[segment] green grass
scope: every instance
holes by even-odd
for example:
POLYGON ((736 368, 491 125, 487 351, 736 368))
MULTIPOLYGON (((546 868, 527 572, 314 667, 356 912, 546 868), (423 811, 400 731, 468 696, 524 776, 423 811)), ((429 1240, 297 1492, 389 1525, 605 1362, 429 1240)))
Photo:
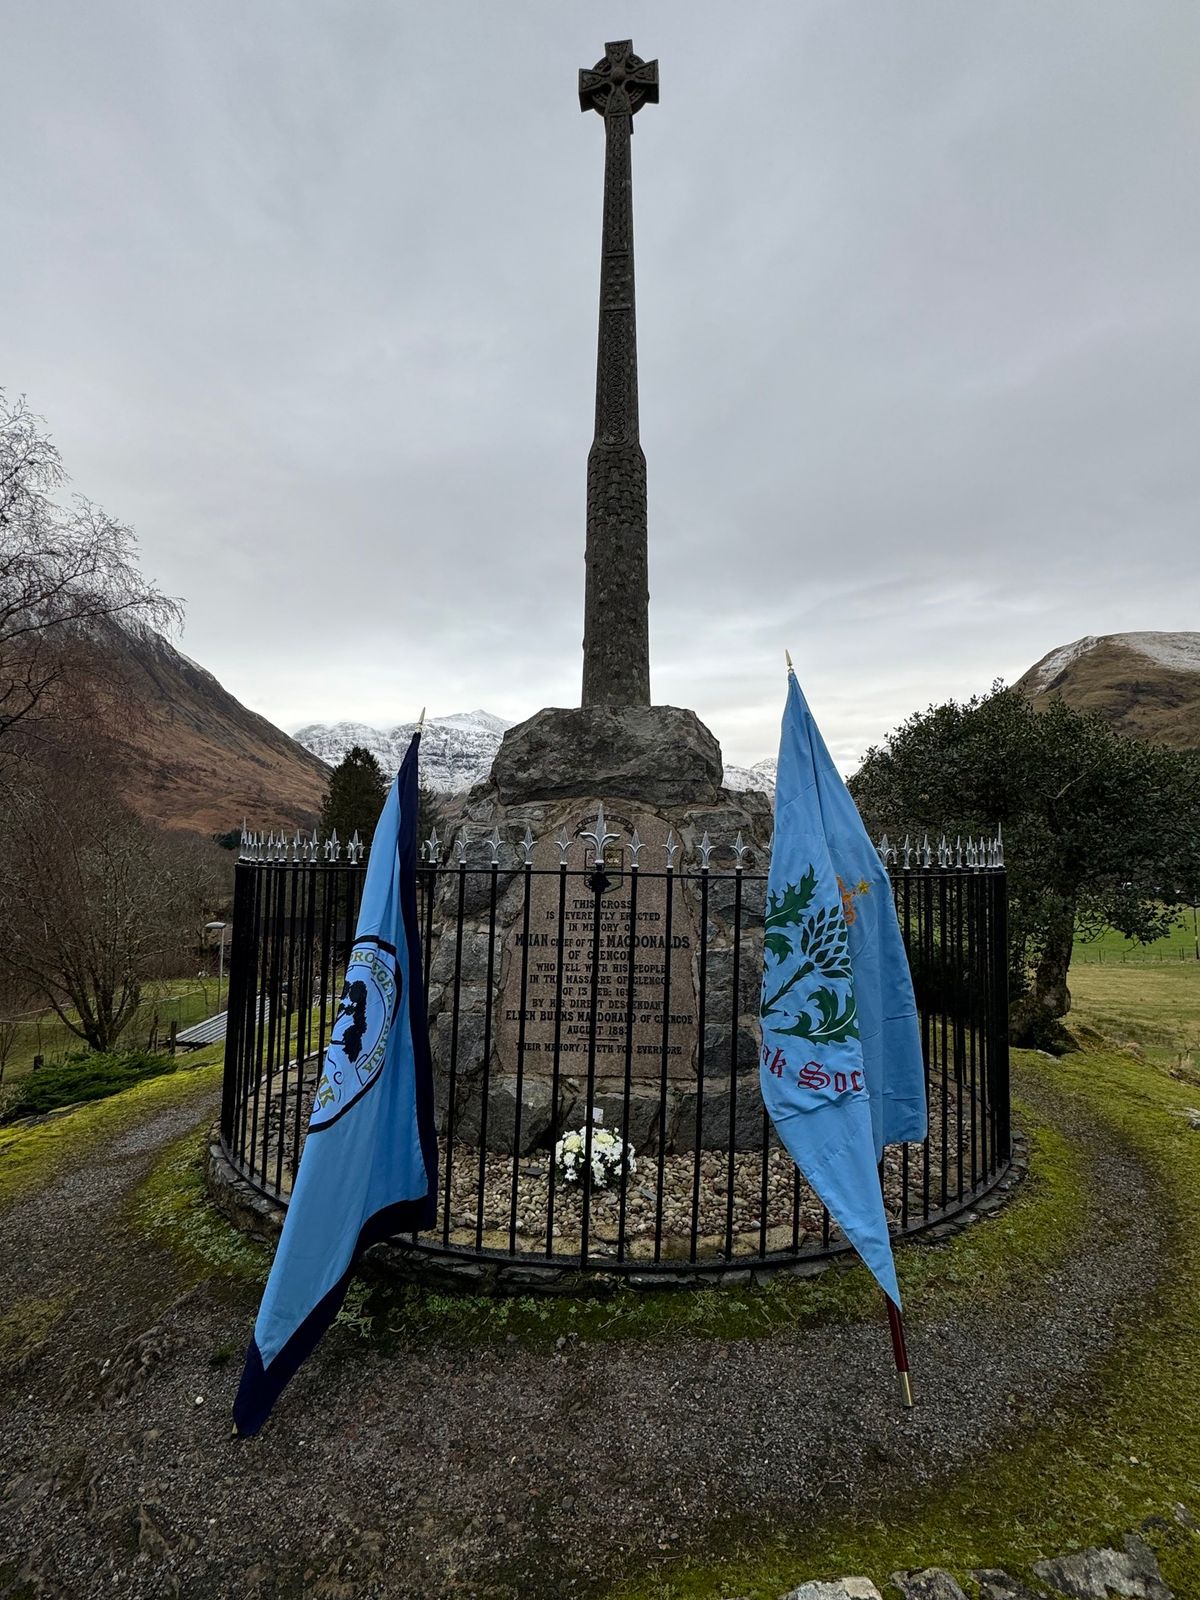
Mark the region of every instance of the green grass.
POLYGON ((50 1116, 30 1127, 11 1126, 0 1129, 0 1206, 10 1202, 51 1181, 68 1164, 83 1158, 94 1145, 110 1140, 154 1112, 220 1085, 222 1046, 217 1045, 180 1060, 178 1071, 148 1080, 115 1096, 50 1116))
MULTIPOLYGON (((1038 1558, 1091 1544, 1118 1541, 1147 1517, 1160 1519, 1146 1533, 1177 1596, 1200 1596, 1200 1538, 1175 1525, 1168 1512, 1173 1503, 1200 1506, 1200 1339, 1196 1338, 1200 1292, 1200 1139, 1182 1115, 1196 1095, 1145 1062, 1108 1050, 1071 1056, 1051 1065, 1036 1055, 1023 1061, 1023 1071, 1053 1074, 1055 1085, 1077 1095, 1147 1162, 1157 1189, 1148 1197, 1167 1223, 1169 1265, 1160 1288, 1094 1378, 1090 1403, 1031 1427, 936 1491, 908 1492, 850 1515, 775 1534, 769 1549, 758 1543, 752 1529, 730 1527, 726 1545, 737 1552, 719 1564, 686 1568, 618 1586, 613 1592, 624 1600, 707 1600, 731 1593, 769 1600, 804 1578, 863 1572, 883 1588, 891 1571, 941 1564, 963 1577, 968 1569, 992 1565, 1025 1573, 1038 1558)), ((996 1225, 976 1230, 982 1239, 996 1225)))
POLYGON ((1122 1046, 1130 1046, 1153 1064, 1169 1070, 1200 1074, 1200 964, 1188 963, 1153 967, 1072 967, 1069 980, 1073 1004, 1067 1019, 1069 1028, 1089 1028, 1122 1046))
POLYGON ((1191 908, 1182 908, 1169 933, 1160 939, 1145 944, 1129 939, 1110 927, 1095 939, 1077 937, 1073 954, 1073 963, 1084 965, 1096 964, 1111 965, 1197 961, 1197 941, 1200 936, 1200 915, 1191 908))

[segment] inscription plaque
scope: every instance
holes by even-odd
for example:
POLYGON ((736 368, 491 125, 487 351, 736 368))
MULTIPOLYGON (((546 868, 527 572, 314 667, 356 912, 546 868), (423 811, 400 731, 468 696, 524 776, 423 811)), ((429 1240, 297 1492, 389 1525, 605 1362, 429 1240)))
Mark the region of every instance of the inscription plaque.
POLYGON ((527 946, 521 901, 506 937, 496 1034, 501 1072, 515 1072, 523 1034, 525 1075, 550 1076, 557 1053, 560 1074, 582 1086, 588 1075, 594 993, 595 1005, 594 1070, 598 1091, 624 1080, 627 1058, 633 1079, 660 1081, 665 1061, 668 1081, 691 1080, 698 1032, 693 967, 698 937, 695 915, 682 885, 665 877, 668 825, 654 813, 631 807, 608 815, 609 831, 621 837, 606 848, 606 886, 598 897, 580 867, 591 864, 594 844, 580 835, 595 822, 597 803, 582 800, 560 819, 573 840, 565 880, 558 870, 559 849, 545 836, 533 850, 527 946), (636 879, 636 903, 629 841, 635 829, 643 842, 636 879))

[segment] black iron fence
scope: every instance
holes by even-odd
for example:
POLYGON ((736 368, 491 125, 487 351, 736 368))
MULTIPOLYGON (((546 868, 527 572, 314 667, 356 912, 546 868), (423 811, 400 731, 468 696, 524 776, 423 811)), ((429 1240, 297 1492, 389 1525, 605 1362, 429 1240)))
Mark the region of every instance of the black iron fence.
MULTIPOLYGON (((434 848, 418 871, 423 964, 437 1092, 440 1157, 439 1225, 405 1243, 435 1256, 582 1267, 607 1272, 679 1274, 787 1263, 844 1249, 844 1241, 774 1135, 758 1089, 758 1009, 766 874, 750 870, 739 838, 733 868, 710 870, 707 835, 694 859, 676 865, 672 835, 653 869, 632 843, 578 864, 579 841, 559 838, 559 864, 548 864, 529 838, 514 851, 495 836, 441 862, 434 848)), ((899 863, 883 844, 914 979, 921 1025, 930 1116, 925 1142, 888 1149, 880 1174, 894 1230, 917 1231, 968 1206, 1005 1173, 1010 1159, 1005 878, 997 848, 973 845, 967 859, 905 850, 899 863)), ((328 848, 254 841, 237 868, 221 1132, 225 1153, 244 1178, 285 1203, 299 1162, 314 1090, 340 997, 366 869, 328 848)))

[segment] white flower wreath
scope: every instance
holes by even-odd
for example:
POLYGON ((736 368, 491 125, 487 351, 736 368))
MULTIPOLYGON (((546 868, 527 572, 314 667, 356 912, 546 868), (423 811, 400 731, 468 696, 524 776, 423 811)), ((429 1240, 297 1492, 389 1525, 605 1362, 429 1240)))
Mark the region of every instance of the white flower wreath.
MULTIPOLYGON (((633 1147, 615 1133, 603 1128, 603 1112, 595 1107, 591 1114, 590 1152, 591 1186, 596 1189, 605 1189, 614 1178, 619 1178, 624 1164, 631 1175, 636 1171, 636 1155, 633 1147)), ((558 1180, 566 1184, 576 1184, 581 1181, 588 1164, 588 1130, 586 1126, 564 1134, 555 1145, 555 1162, 558 1180)))

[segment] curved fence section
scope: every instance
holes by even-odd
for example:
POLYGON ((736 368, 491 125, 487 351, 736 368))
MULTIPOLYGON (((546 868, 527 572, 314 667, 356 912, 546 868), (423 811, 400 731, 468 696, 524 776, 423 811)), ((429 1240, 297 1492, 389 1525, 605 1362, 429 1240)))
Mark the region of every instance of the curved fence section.
MULTIPOLYGON (((653 871, 622 849, 618 865, 579 866, 563 843, 558 867, 504 853, 492 840, 489 861, 465 850, 454 864, 428 858, 418 871, 423 963, 437 1091, 440 1156, 438 1226, 403 1242, 428 1254, 667 1276, 793 1263, 845 1248, 839 1234, 774 1135, 758 1089, 757 1020, 766 878, 760 871, 708 869, 707 857, 653 871), (605 1171, 586 1183, 566 1154, 591 1123, 590 1150, 609 1150, 605 1171)), ((894 1231, 913 1233, 969 1207, 1008 1170, 1011 1146, 1007 1029, 1006 886, 1002 868, 924 852, 912 865, 888 864, 919 1005, 930 1119, 926 1141, 888 1150, 880 1175, 894 1231)), ((225 1154, 244 1178, 286 1204, 302 1150, 312 1097, 338 1005, 365 872, 362 862, 324 858, 315 844, 255 849, 237 868, 221 1135, 225 1154)), ((976 862, 999 854, 971 849, 976 862)))

